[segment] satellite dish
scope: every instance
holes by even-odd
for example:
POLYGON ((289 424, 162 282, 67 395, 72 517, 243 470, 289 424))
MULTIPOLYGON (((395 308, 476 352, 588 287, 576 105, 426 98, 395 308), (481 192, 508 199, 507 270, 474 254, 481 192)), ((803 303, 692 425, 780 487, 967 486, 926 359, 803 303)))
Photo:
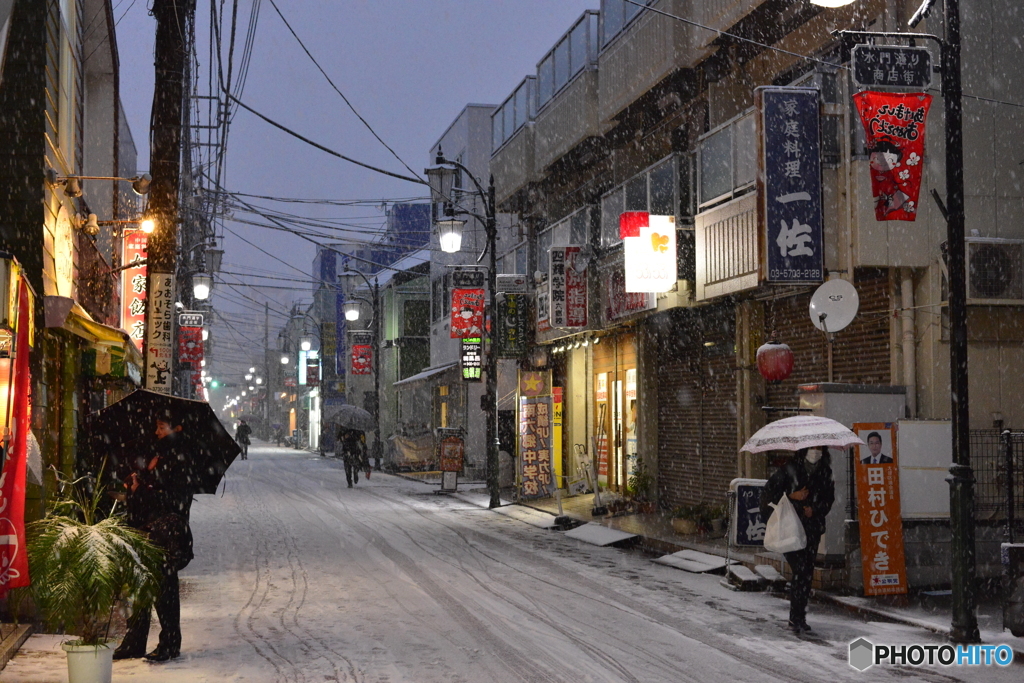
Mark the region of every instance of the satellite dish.
POLYGON ((859 297, 853 285, 844 279, 833 279, 823 283, 812 295, 809 307, 809 314, 813 325, 819 330, 830 333, 838 332, 848 326, 856 316, 859 309, 859 297))

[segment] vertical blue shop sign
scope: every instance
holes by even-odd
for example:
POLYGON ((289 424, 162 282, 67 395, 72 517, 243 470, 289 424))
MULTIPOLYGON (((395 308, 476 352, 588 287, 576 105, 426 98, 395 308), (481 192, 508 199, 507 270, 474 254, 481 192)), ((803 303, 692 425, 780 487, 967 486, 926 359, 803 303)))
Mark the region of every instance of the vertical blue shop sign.
POLYGON ((806 88, 762 87, 757 89, 761 112, 763 189, 765 229, 766 280, 771 283, 795 283, 818 282, 823 279, 823 233, 818 90, 806 88))

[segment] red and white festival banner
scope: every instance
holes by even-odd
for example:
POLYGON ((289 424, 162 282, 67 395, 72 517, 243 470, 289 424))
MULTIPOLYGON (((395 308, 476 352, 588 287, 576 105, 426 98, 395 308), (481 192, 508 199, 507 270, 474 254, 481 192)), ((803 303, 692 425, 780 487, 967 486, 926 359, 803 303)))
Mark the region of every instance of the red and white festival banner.
POLYGON ((12 437, 7 440, 0 478, 0 599, 5 598, 9 589, 28 586, 30 582, 25 540, 24 513, 26 485, 28 438, 31 420, 31 409, 29 360, 33 322, 33 304, 30 291, 24 279, 19 277, 17 281, 17 322, 13 379, 9 388, 8 406, 13 408, 11 416, 12 437))
MULTIPOLYGON (((124 269, 122 285, 122 328, 127 331, 139 350, 142 350, 145 333, 145 315, 147 266, 143 264, 124 269)), ((143 230, 124 230, 123 265, 140 262, 147 258, 148 235, 143 230)))
POLYGON ((470 289, 453 289, 451 296, 451 311, 450 338, 483 337, 484 317, 485 289, 480 288, 470 289))
POLYGON ((896 220, 915 221, 922 177, 926 118, 932 101, 931 95, 923 93, 893 93, 866 91, 854 94, 853 99, 865 129, 873 195, 875 199, 876 221, 896 220))
POLYGON ((371 374, 373 351, 372 345, 366 344, 353 344, 351 358, 351 374, 356 375, 367 375, 371 374))
POLYGON ((670 291, 677 283, 677 262, 675 216, 651 215, 647 212, 626 212, 620 215, 620 236, 623 240, 624 254, 625 292, 630 293, 660 293, 670 291))
POLYGON ((204 344, 202 338, 203 327, 179 327, 178 334, 178 353, 179 361, 183 363, 194 363, 198 365, 204 358, 204 344))

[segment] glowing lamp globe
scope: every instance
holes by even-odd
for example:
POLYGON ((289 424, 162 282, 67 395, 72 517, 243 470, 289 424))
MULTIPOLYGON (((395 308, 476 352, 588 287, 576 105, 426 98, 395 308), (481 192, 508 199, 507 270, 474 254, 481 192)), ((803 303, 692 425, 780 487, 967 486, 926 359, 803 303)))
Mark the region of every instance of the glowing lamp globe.
POLYGON ((794 356, 789 346, 772 340, 762 345, 756 352, 756 360, 759 373, 768 381, 781 381, 787 379, 791 374, 794 367, 794 356))

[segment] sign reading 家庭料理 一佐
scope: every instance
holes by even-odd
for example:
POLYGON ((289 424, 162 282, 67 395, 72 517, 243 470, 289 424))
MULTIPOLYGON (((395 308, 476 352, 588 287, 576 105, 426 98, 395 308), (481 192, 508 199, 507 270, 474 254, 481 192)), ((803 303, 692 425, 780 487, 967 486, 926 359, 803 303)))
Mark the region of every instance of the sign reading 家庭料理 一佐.
POLYGON ((765 280, 770 283, 797 283, 820 282, 823 278, 823 233, 819 124, 819 94, 815 88, 758 87, 756 93, 760 116, 762 153, 759 161, 764 181, 763 194, 763 208, 765 239, 765 280))

